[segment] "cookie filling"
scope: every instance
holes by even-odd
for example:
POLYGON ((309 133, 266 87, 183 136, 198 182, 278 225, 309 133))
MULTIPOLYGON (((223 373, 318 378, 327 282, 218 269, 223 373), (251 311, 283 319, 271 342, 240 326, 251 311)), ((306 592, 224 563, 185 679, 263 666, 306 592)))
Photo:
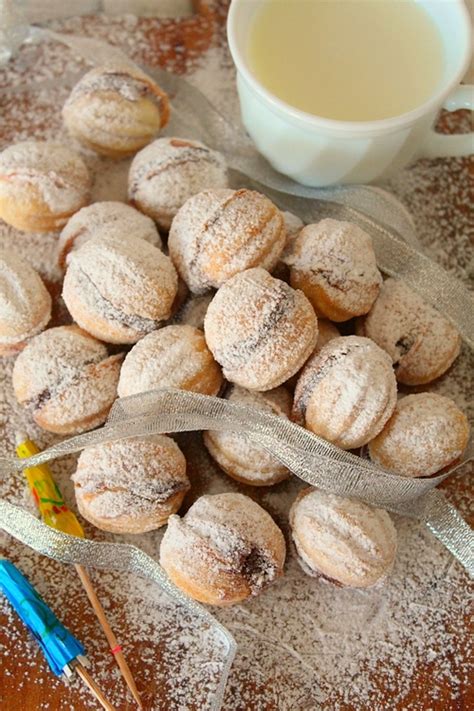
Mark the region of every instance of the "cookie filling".
POLYGON ((301 417, 303 417, 311 394, 319 382, 325 378, 335 364, 341 361, 347 356, 363 346, 359 344, 351 344, 353 345, 343 347, 336 353, 332 353, 326 356, 320 354, 317 362, 319 367, 309 367, 303 374, 300 381, 302 388, 299 388, 294 402, 293 411, 301 417))
POLYGON ((241 573, 248 583, 253 595, 257 594, 263 589, 272 583, 276 576, 277 568, 274 562, 261 550, 253 547, 250 552, 242 562, 241 573))
POLYGON ((78 285, 82 289, 82 293, 87 304, 95 311, 111 322, 117 322, 124 327, 129 328, 140 333, 147 334, 155 330, 159 327, 160 321, 141 317, 135 314, 128 314, 122 311, 103 296, 96 285, 82 269, 76 266, 75 273, 78 285))
POLYGON ((225 369, 232 369, 240 367, 245 363, 249 361, 259 347, 266 343, 271 335, 272 330, 276 327, 283 317, 287 315, 290 307, 294 300, 294 295, 286 284, 282 283, 278 285, 278 290, 274 290, 274 298, 271 303, 270 308, 266 309, 266 313, 255 334, 241 341, 226 346, 222 349, 217 349, 215 355, 218 362, 222 364, 225 369))
POLYGON ((415 334, 411 334, 409 335, 403 336, 395 343, 396 355, 394 359, 394 367, 400 366, 402 358, 406 356, 412 348, 415 343, 417 338, 415 334))
POLYGON ((135 102, 146 96, 151 99, 161 108, 161 98, 154 93, 149 83, 126 73, 118 72, 108 72, 90 77, 86 76, 84 80, 79 82, 72 91, 67 103, 70 103, 80 97, 96 91, 113 91, 117 93, 124 99, 131 102, 135 102))
POLYGON ((54 384, 54 388, 50 387, 44 389, 34 397, 29 399, 23 404, 32 412, 40 410, 45 404, 65 390, 74 387, 74 385, 78 383, 84 375, 84 370, 88 367, 94 365, 98 365, 110 359, 110 355, 106 357, 102 359, 98 358, 90 359, 86 360, 82 365, 82 370, 71 373, 69 377, 65 377, 61 378, 54 384))
POLYGON ((169 169, 174 169, 190 163, 199 163, 205 161, 218 167, 222 164, 216 159, 211 151, 206 148, 197 146, 192 147, 161 163, 158 161, 150 161, 141 166, 134 171, 133 181, 130 186, 130 197, 133 198, 140 186, 142 180, 149 181, 165 172, 169 169))

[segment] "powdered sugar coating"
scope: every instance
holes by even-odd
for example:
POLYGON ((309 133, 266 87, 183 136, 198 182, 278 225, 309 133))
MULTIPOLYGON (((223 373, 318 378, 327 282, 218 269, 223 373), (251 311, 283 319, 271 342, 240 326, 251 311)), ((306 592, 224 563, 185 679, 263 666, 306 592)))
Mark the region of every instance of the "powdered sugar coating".
POLYGON ((194 598, 211 604, 226 605, 238 602, 250 596, 257 595, 282 574, 286 548, 283 535, 268 513, 248 497, 236 492, 200 497, 181 520, 178 516, 171 516, 160 549, 160 562, 172 580, 194 598))
POLYGON ((121 355, 109 357, 104 345, 76 326, 63 326, 50 329, 34 337, 17 358, 12 374, 13 386, 17 400, 30 409, 37 424, 50 431, 67 434, 83 431, 103 423, 115 398, 120 368, 121 355))
MULTIPOLYGON (((204 433, 204 442, 211 455, 225 472, 237 480, 255 486, 264 486, 274 484, 287 478, 290 474, 289 470, 284 466, 267 450, 255 444, 244 434, 228 431, 212 430, 204 433)), ((249 390, 233 385, 226 394, 226 398, 231 402, 253 408, 260 411, 286 418, 290 417, 292 400, 288 391, 282 387, 262 393, 249 390)))
POLYGON ((171 514, 177 511, 190 485, 186 472, 186 461, 179 447, 170 437, 159 435, 142 438, 131 438, 88 448, 81 453, 76 470, 72 477, 75 487, 76 500, 82 515, 103 530, 122 533, 142 533, 163 526, 171 514))
POLYGON ((8 223, 20 229, 30 229, 36 231, 48 231, 61 228, 70 216, 88 202, 91 186, 91 181, 87 168, 79 155, 67 146, 51 141, 24 141, 10 146, 0 153, 0 216, 8 223))
POLYGON ((383 284, 379 295, 370 312, 358 325, 358 332, 372 339, 391 356, 398 381, 408 385, 423 384, 435 379, 444 373, 452 364, 460 352, 461 340, 457 329, 439 312, 423 300, 420 296, 401 281, 389 277, 383 284))
POLYGON ((220 288, 209 306, 205 319, 205 332, 207 343, 215 358, 222 365, 224 375, 228 380, 251 390, 270 390, 285 382, 300 368, 316 345, 318 329, 316 317, 310 303, 302 293, 293 289, 284 282, 274 278, 262 268, 254 268, 236 275, 220 288))
POLYGON ((13 253, 0 249, 0 355, 7 355, 20 349, 25 345, 25 341, 38 333, 45 328, 51 317, 51 311, 52 303, 50 295, 37 272, 25 261, 13 253))
MULTIPOLYGON (((308 361, 313 357, 315 353, 320 351, 329 341, 340 337, 341 335, 335 325, 326 319, 318 319, 318 336, 316 345, 313 351, 309 356, 308 361)), ((294 391, 299 377, 304 366, 303 365, 301 370, 293 375, 285 385, 294 391)))
POLYGON ((116 201, 105 201, 92 204, 81 209, 71 217, 61 232, 58 243, 58 262, 60 267, 64 268, 67 261, 67 255, 80 247, 91 238, 111 234, 117 238, 133 236, 145 240, 159 249, 163 247, 161 239, 153 220, 126 204, 116 201))
POLYGON ((172 387, 216 396, 222 385, 222 375, 219 367, 208 348, 202 331, 189 325, 170 325, 146 336, 135 345, 126 357, 121 370, 118 392, 121 397, 164 387, 172 387))
POLYGON ((369 451, 371 459, 382 466, 403 476, 414 477, 432 475, 460 458, 466 448, 469 437, 469 424, 466 416, 451 399, 435 393, 427 392, 405 396, 399 400, 393 414, 377 437, 369 443, 369 451))
POLYGON ((199 141, 174 137, 164 137, 156 140, 138 153, 133 160, 130 170, 128 184, 128 193, 130 201, 146 214, 152 217, 164 229, 169 229, 172 221, 181 206, 192 196, 204 190, 222 188, 226 188, 228 184, 226 164, 221 154, 209 148, 199 141))
POLYGON ((212 287, 218 288, 233 276, 247 269, 258 266, 271 270, 276 264, 284 247, 286 236, 282 215, 275 205, 264 195, 248 189, 224 190, 207 190, 192 197, 181 208, 173 221, 169 236, 169 247, 170 255, 178 271, 193 293, 202 293, 212 287))
POLYGON ((132 237, 117 239, 113 234, 92 239, 71 255, 63 286, 63 298, 72 316, 79 325, 97 337, 112 343, 132 343, 159 327, 161 321, 169 318, 177 290, 177 275, 170 259, 154 246, 140 239, 132 237))
POLYGON ((387 576, 393 565, 397 547, 397 534, 391 519, 385 510, 373 507, 355 499, 338 496, 309 487, 300 492, 292 506, 289 514, 292 536, 305 571, 311 574, 322 575, 341 585, 359 588, 368 588, 387 576))
POLYGON ((301 374, 296 387, 293 409, 293 416, 313 432, 344 449, 360 447, 372 439, 383 427, 395 408, 397 394, 396 381, 389 356, 370 339, 354 336, 348 336, 333 339, 309 359, 301 374))
POLYGON ((148 143, 168 121, 169 109, 167 96, 155 82, 143 72, 128 65, 110 65, 95 68, 85 74, 73 89, 63 108, 63 120, 69 132, 87 146, 105 155, 118 156, 129 155, 148 143))
POLYGON ((286 256, 286 263, 290 265, 290 282, 293 287, 302 289, 311 302, 317 314, 337 322, 345 320, 368 312, 377 296, 382 282, 382 277, 377 267, 371 237, 357 225, 347 222, 326 218, 317 223, 305 226, 292 243, 291 254, 286 256))

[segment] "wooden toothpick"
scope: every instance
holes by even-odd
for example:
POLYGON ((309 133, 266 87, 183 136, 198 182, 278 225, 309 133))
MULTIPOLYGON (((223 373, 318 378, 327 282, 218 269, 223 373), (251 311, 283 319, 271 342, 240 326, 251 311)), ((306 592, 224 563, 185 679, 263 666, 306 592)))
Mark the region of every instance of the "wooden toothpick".
POLYGON ((98 686, 94 680, 84 667, 80 662, 76 662, 73 666, 73 668, 79 675, 105 710, 108 711, 115 711, 114 707, 109 703, 98 686))
POLYGON ((96 615, 103 629, 109 643, 111 651, 134 698, 141 709, 143 705, 131 672, 126 661, 116 637, 108 622, 101 604, 93 587, 92 582, 87 571, 82 565, 76 564, 75 567, 81 581, 96 615))

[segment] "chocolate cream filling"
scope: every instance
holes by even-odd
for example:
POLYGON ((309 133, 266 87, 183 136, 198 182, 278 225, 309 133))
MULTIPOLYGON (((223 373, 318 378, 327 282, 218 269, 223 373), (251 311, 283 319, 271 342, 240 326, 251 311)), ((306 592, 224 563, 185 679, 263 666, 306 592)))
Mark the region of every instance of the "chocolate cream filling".
POLYGON ((253 595, 256 594, 269 585, 276 578, 277 568, 274 562, 261 550, 257 548, 252 548, 249 554, 242 561, 241 573, 248 583, 253 595))
POLYGON ((134 197, 142 180, 149 181, 171 168, 175 168, 190 163, 198 163, 205 159, 207 163, 213 164, 218 167, 220 163, 212 154, 208 148, 192 147, 169 159, 156 169, 156 162, 150 161, 145 164, 134 172, 134 178, 130 188, 130 198, 134 197))
MULTIPOLYGON (((82 370, 81 370, 68 377, 60 379, 54 385, 54 387, 49 387, 45 388, 39 393, 25 402, 25 406, 32 412, 39 410, 54 397, 60 394, 67 388, 70 388, 80 381, 84 374, 82 370)), ((104 358, 97 358, 86 360, 81 364, 81 368, 85 368, 91 365, 97 365, 104 361, 109 359, 108 355, 104 358)))
POLYGON ((205 282, 208 288, 212 287, 202 273, 198 262, 201 257, 202 247, 205 242, 207 235, 211 228, 215 226, 223 216, 228 205, 238 199, 241 195, 245 193, 245 188, 231 193, 223 202, 216 206, 205 222, 195 240, 192 258, 190 259, 188 268, 190 272, 197 271, 201 281, 205 282))
POLYGON ((131 484, 121 485, 111 487, 104 483, 98 483, 92 486, 86 483, 84 485, 79 481, 75 482, 76 487, 82 489, 85 494, 95 494, 99 495, 110 492, 115 493, 123 493, 132 496, 134 499, 149 502, 150 504, 163 503, 176 494, 182 491, 187 491, 189 487, 187 483, 183 481, 167 482, 158 481, 152 482, 147 480, 144 486, 135 486, 131 484))
POLYGON ((416 333, 412 333, 401 336, 394 345, 396 350, 396 354, 393 360, 393 366, 396 371, 402 364, 402 359, 409 354, 416 342, 418 337, 416 333))
POLYGON ((240 575, 247 583, 253 595, 258 593, 272 582, 277 575, 277 566, 269 552, 252 544, 252 542, 245 539, 235 530, 225 525, 208 521, 191 522, 184 520, 184 524, 188 526, 194 533, 205 542, 219 560, 223 568, 236 575, 240 575))
POLYGON ((102 295, 96 285, 82 269, 76 266, 75 269, 75 275, 78 286, 82 289, 82 295, 86 304, 93 310, 110 322, 118 322, 120 325, 140 333, 146 334, 150 333, 158 328, 161 321, 151 319, 134 314, 128 314, 118 308, 102 295))
POLYGON ((359 343, 351 346, 346 346, 336 353, 329 355, 322 359, 319 368, 311 368, 305 379, 300 381, 302 384, 302 390, 295 399, 292 411, 301 417, 305 415, 308 401, 313 391, 319 382, 324 379, 336 363, 342 360, 348 355, 362 347, 359 343))
POLYGON ((67 103, 69 103, 82 96, 90 94, 96 91, 112 91, 116 92, 124 99, 131 102, 137 101, 145 96, 151 99, 158 107, 161 111, 162 99, 153 92, 149 84, 144 80, 131 76, 124 72, 107 72, 78 83, 72 91, 67 103))
POLYGON ((216 350, 215 356, 218 362, 222 364, 224 368, 230 370, 241 367, 253 357, 258 348, 265 344, 270 337, 273 330, 287 313, 290 306, 294 301, 294 294, 290 291, 287 285, 282 283, 278 287, 279 293, 275 294, 276 298, 271 308, 254 334, 245 339, 216 350))
MULTIPOLYGON (((341 292, 346 293, 355 286, 359 286, 359 283, 349 276, 347 275, 338 277, 332 270, 319 268, 312 268, 311 273, 316 277, 320 277, 331 287, 341 292)), ((365 272, 361 272, 355 276, 358 276, 361 280, 366 276, 365 272)))

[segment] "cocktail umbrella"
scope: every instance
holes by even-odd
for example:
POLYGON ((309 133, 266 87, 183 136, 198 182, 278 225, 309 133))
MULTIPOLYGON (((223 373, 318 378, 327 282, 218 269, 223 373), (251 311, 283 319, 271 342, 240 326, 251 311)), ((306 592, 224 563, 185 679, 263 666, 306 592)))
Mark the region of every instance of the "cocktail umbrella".
POLYGON ((105 698, 95 682, 84 667, 89 664, 83 645, 65 628, 24 575, 9 561, 5 559, 0 559, 0 588, 24 623, 38 642, 51 669, 57 676, 71 676, 74 670, 78 673, 104 708, 108 711, 113 711, 113 707, 105 698))

